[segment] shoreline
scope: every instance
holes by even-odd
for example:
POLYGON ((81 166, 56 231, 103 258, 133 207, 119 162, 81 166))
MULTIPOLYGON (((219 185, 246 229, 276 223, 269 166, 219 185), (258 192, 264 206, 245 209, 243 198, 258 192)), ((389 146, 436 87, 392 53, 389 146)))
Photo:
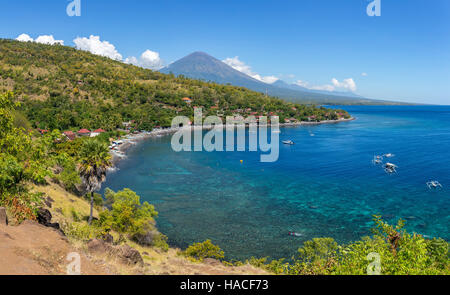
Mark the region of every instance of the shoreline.
MULTIPOLYGON (((123 144, 119 145, 116 150, 111 150, 110 153, 112 157, 112 165, 110 169, 114 170, 116 166, 121 160, 126 158, 126 152, 131 148, 141 142, 148 139, 170 135, 179 131, 184 127, 179 127, 175 128, 158 129, 148 132, 140 132, 136 134, 129 134, 123 137, 123 144)), ((280 123, 278 127, 289 127, 306 126, 310 126, 328 124, 336 124, 344 122, 348 122, 356 120, 356 118, 352 117, 348 119, 335 120, 331 120, 315 122, 307 122, 285 123, 280 123)), ((198 129, 205 130, 209 130, 214 127, 196 126, 187 127, 192 129, 192 131, 198 129)), ((224 124, 221 126, 225 127, 229 126, 224 124)))

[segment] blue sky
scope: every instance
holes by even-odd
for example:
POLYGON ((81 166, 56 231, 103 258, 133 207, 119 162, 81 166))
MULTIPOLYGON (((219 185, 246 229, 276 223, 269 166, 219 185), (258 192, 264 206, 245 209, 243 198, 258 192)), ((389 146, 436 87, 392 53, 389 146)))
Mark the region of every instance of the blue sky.
MULTIPOLYGON (((381 0, 381 17, 369 17, 366 13, 366 7, 372 0, 287 0, 279 1, 191 0, 81 0, 81 17, 69 17, 66 13, 67 0, 34 1, 18 0, 10 1, 0 0, 0 38, 15 38, 24 33, 35 39, 43 35, 53 35, 56 40, 64 40, 64 45, 75 46, 74 39, 80 37, 99 36, 101 41, 108 41, 123 58, 135 56, 135 62, 144 65, 166 65, 194 51, 204 51, 222 60, 229 58, 229 62, 240 69, 263 79, 273 76, 292 83, 296 82, 310 88, 325 89, 330 88, 339 91, 355 90, 359 94, 372 98, 428 103, 450 104, 450 0, 381 0), (150 49, 144 57, 140 59, 140 55, 150 49)), ((88 46, 91 39, 86 39, 79 43, 88 46)))

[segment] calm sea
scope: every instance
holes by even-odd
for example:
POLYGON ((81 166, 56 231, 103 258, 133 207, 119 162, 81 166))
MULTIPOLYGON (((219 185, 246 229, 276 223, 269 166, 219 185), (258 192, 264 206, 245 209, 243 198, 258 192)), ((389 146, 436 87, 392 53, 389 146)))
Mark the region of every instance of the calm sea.
POLYGON ((142 199, 155 205, 160 214, 157 220, 160 231, 168 236, 170 244, 184 248, 192 243, 210 239, 223 248, 228 259, 243 259, 251 256, 280 258, 293 256, 304 241, 317 237, 332 237, 342 243, 349 242, 371 233, 373 214, 379 214, 393 224, 400 218, 406 219, 408 230, 432 237, 450 238, 450 107, 422 106, 343 106, 358 120, 338 124, 301 127, 281 128, 280 140, 293 140, 296 144, 292 146, 280 145, 280 159, 274 163, 261 163, 258 152, 173 152, 170 145, 170 136, 149 140, 141 143, 129 151, 128 159, 121 162, 117 172, 110 173, 104 186, 115 190, 129 188, 137 192, 142 199), (398 166, 398 174, 387 175, 382 168, 371 163, 375 154, 396 154, 388 160, 398 166), (445 187, 441 190, 429 190, 425 183, 430 180, 438 180, 445 187), (300 233, 299 237, 288 236, 289 231, 300 233))

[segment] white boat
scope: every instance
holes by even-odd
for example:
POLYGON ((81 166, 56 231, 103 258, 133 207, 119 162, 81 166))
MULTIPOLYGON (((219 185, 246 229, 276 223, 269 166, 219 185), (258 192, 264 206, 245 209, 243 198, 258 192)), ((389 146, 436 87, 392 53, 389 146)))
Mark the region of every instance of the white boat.
POLYGON ((283 144, 290 145, 294 145, 295 143, 294 142, 290 140, 285 140, 287 141, 282 141, 283 144))
POLYGON ((438 181, 435 180, 427 182, 427 185, 429 189, 432 189, 443 188, 443 187, 438 181))
POLYGON ((394 164, 390 163, 386 163, 384 166, 385 170, 385 172, 390 174, 398 172, 395 170, 399 167, 394 164))
POLYGON ((376 157, 375 155, 372 161, 373 164, 375 165, 379 165, 383 163, 383 156, 381 156, 377 155, 376 157))

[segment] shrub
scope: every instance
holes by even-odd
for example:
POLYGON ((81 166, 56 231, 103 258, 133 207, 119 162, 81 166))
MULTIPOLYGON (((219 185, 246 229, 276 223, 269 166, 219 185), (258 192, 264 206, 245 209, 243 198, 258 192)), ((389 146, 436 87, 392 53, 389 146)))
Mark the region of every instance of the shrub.
POLYGON ((215 245, 210 241, 212 240, 206 240, 205 242, 201 243, 195 243, 187 248, 184 252, 184 255, 196 259, 194 260, 203 261, 203 259, 208 258, 223 259, 224 257, 224 253, 220 248, 220 247, 215 245))
POLYGON ((159 233, 155 238, 153 242, 153 246, 158 248, 166 252, 169 250, 169 246, 167 242, 168 238, 168 237, 160 233, 159 233))
POLYGON ((25 220, 36 220, 38 208, 40 208, 43 202, 42 193, 32 193, 23 191, 12 195, 4 195, 0 201, 0 205, 2 203, 7 207, 8 207, 13 216, 19 224, 25 220))
POLYGON ((16 158, 12 156, 0 154, 0 192, 4 192, 8 190, 15 188, 20 182, 23 178, 23 167, 18 162, 16 158))
POLYGON ((56 164, 63 170, 59 173, 56 177, 64 186, 67 190, 73 191, 77 185, 81 183, 81 180, 79 176, 74 158, 65 153, 60 153, 55 159, 56 164))
POLYGON ((62 229, 66 236, 72 239, 81 241, 85 242, 102 236, 103 233, 101 228, 93 226, 89 226, 86 222, 65 222, 60 224, 62 229))
POLYGON ((129 189, 125 189, 117 193, 107 188, 105 192, 106 204, 111 210, 106 210, 100 213, 100 221, 101 225, 108 228, 108 227, 122 234, 128 234, 132 236, 139 234, 144 235, 149 231, 154 229, 154 218, 158 214, 153 205, 151 205, 147 202, 141 203, 140 198, 136 193, 129 189))

